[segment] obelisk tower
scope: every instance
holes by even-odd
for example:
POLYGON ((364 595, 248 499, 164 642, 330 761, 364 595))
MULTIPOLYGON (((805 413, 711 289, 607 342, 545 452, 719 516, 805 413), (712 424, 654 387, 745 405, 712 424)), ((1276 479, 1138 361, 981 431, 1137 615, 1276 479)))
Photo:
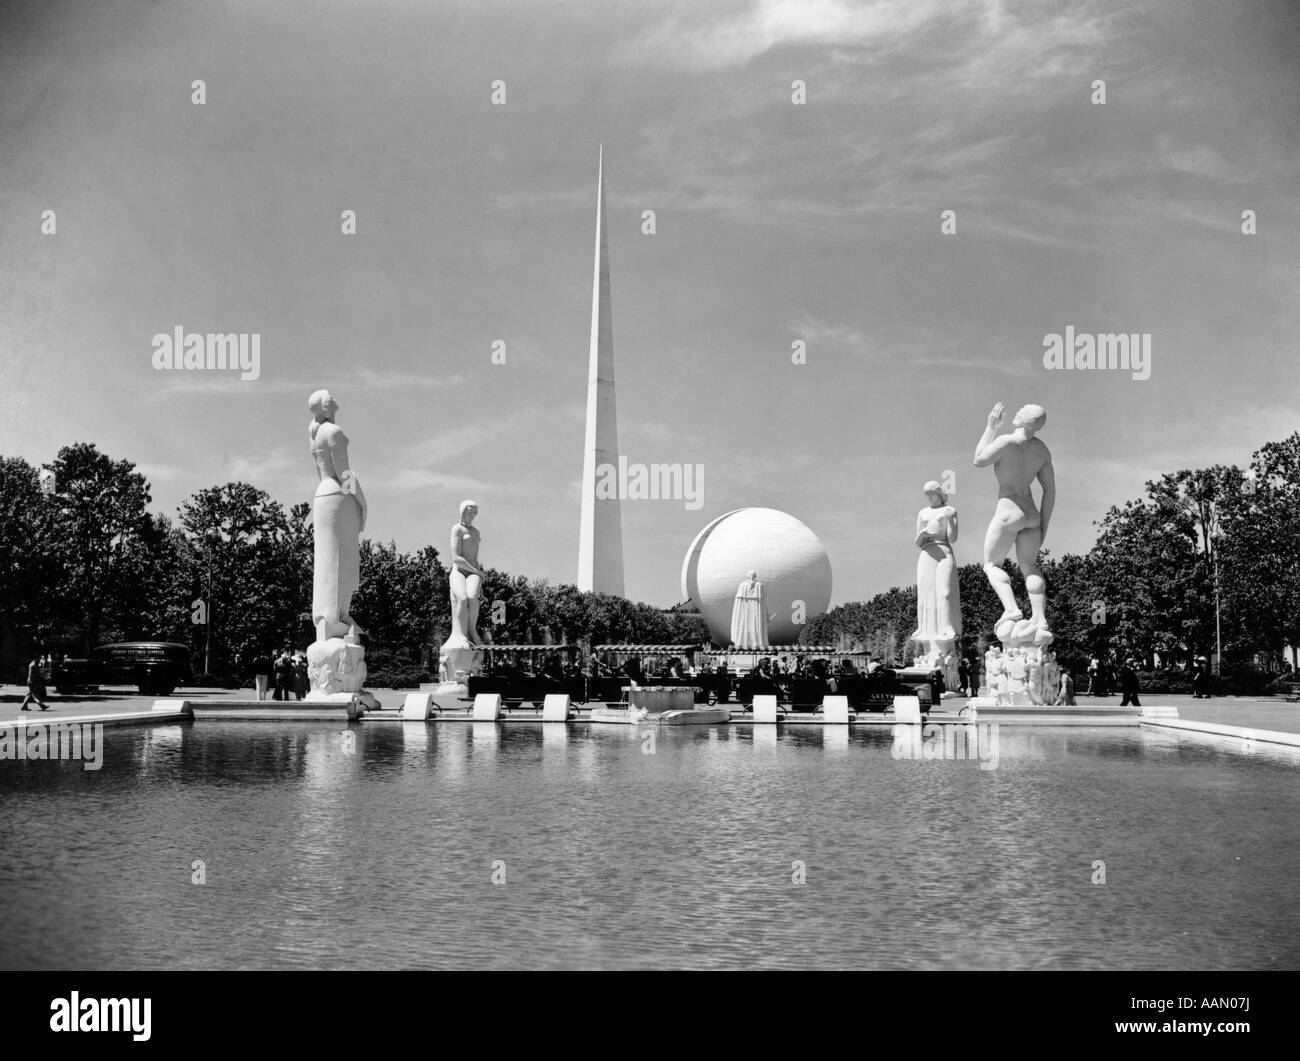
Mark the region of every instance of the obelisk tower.
POLYGON ((618 483, 618 446, 612 332, 608 246, 606 227, 602 145, 599 163, 591 330, 577 587, 582 590, 623 596, 624 584, 620 499, 595 497, 598 478, 618 483), (603 465, 608 469, 597 475, 603 465))

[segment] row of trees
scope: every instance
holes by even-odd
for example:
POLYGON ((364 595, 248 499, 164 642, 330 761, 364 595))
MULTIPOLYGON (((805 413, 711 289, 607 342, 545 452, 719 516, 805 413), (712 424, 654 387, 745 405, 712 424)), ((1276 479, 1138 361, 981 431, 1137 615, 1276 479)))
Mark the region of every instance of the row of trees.
MULTIPOLYGON (((1178 665, 1195 656, 1213 657, 1220 642, 1225 670, 1258 661, 1277 667, 1289 648, 1293 667, 1300 628, 1300 431, 1280 442, 1269 442, 1254 453, 1249 469, 1223 465, 1169 473, 1147 483, 1144 497, 1110 508, 1099 523, 1096 543, 1086 555, 1054 558, 1045 550, 1040 563, 1048 586, 1048 614, 1059 654, 1073 662, 1106 648, 1153 666, 1157 657, 1165 665, 1178 665)), ((907 638, 916 626, 916 588, 911 585, 838 607, 810 622, 805 635, 812 642, 852 639, 880 656, 898 658, 908 654, 907 638)), ((1001 607, 978 563, 959 567, 964 653, 983 653, 1001 607)), ((1008 561, 1018 599, 1025 600, 1023 580, 1008 561)))
MULTIPOLYGON (((80 654, 97 644, 119 640, 161 639, 189 644, 198 668, 219 675, 240 673, 258 652, 306 645, 314 636, 310 621, 313 537, 308 503, 285 507, 254 485, 236 482, 200 490, 181 504, 175 520, 149 512, 150 485, 130 461, 111 459, 88 443, 64 447, 45 474, 19 458, 0 458, 0 626, 7 677, 14 679, 32 650, 48 649, 80 654)), ((540 643, 589 636, 595 641, 702 641, 706 631, 699 616, 668 614, 650 606, 487 569, 479 630, 497 643, 540 643)), ((371 668, 426 669, 430 653, 449 633, 449 579, 433 546, 402 554, 395 545, 361 541, 361 585, 351 608, 363 625, 371 668)))
MULTIPOLYGON (((0 642, 10 678, 35 646, 81 651, 111 640, 162 639, 186 642, 213 673, 232 673, 259 651, 308 644, 313 540, 308 503, 285 507, 255 486, 236 482, 200 490, 182 504, 175 519, 149 512, 150 485, 130 461, 113 459, 85 442, 64 447, 45 474, 19 458, 0 458, 0 642)), ((1072 661, 1108 647, 1147 662, 1179 663, 1194 655, 1212 656, 1220 639, 1226 665, 1262 657, 1273 663, 1300 640, 1300 443, 1299 433, 1258 449, 1248 470, 1227 466, 1173 472, 1147 484, 1144 497, 1111 508, 1099 523, 1096 543, 1086 555, 1042 556, 1050 618, 1059 654, 1072 661)), ((701 617, 488 569, 479 630, 498 643, 703 642, 708 634, 701 617)), ((428 668, 430 647, 440 644, 449 631, 448 577, 431 545, 410 554, 366 539, 361 548, 361 587, 352 607, 365 628, 370 658, 395 666, 428 668)), ((808 622, 805 642, 854 642, 883 658, 906 658, 916 618, 916 589, 911 585, 840 606, 808 622)), ((1001 608, 978 563, 959 568, 965 653, 982 653, 1001 608)), ((1008 562, 1018 598, 1024 600, 1023 580, 1008 562)))

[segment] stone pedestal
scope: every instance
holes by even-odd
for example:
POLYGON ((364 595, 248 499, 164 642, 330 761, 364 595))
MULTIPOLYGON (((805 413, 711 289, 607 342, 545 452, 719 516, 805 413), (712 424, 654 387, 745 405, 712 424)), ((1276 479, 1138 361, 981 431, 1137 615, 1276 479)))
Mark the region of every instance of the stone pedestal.
POLYGON ((453 633, 441 647, 439 657, 440 677, 443 683, 464 684, 467 678, 480 673, 482 665, 482 649, 471 644, 464 635, 453 633))
POLYGON ((365 650, 353 637, 335 637, 309 645, 306 652, 308 676, 310 688, 304 700, 313 702, 342 703, 359 700, 369 708, 379 708, 379 702, 363 689, 366 673, 365 650))
POLYGON ((959 695, 958 649, 957 642, 951 638, 944 640, 927 640, 927 652, 916 657, 913 662, 913 669, 928 671, 938 670, 943 674, 945 690, 941 695, 945 697, 955 697, 959 695))
POLYGON ((682 686, 637 686, 624 689, 630 707, 652 712, 663 712, 673 710, 691 710, 694 706, 695 688, 682 686))
POLYGON ((1054 638, 1050 631, 1027 620, 1003 620, 994 631, 1003 645, 997 674, 986 674, 985 683, 979 688, 979 699, 990 699, 998 707, 1047 706, 1055 702, 1059 680, 1059 668, 1049 647, 1054 638))

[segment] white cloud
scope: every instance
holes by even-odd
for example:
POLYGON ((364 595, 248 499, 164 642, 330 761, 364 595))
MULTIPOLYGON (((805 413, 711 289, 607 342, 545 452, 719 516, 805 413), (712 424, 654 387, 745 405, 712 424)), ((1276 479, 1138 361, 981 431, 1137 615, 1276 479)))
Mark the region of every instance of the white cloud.
POLYGON ((623 57, 658 62, 668 55, 694 66, 711 68, 741 66, 785 43, 863 47, 875 44, 889 44, 925 26, 949 8, 932 0, 870 0, 853 4, 845 0, 760 0, 742 12, 716 17, 703 25, 688 27, 678 15, 643 34, 628 47, 623 57))

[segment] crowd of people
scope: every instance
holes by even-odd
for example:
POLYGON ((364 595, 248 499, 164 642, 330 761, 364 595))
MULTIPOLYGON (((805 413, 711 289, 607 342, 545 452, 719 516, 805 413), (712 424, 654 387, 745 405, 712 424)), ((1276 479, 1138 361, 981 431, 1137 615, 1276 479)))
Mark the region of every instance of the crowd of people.
POLYGON ((270 691, 272 700, 278 701, 303 700, 309 688, 309 682, 306 659, 301 652, 295 652, 291 647, 285 646, 278 655, 267 653, 256 656, 250 666, 257 701, 264 701, 270 691))
MULTIPOLYGON (((1141 706, 1137 659, 1130 656, 1120 662, 1111 656, 1103 654, 1091 656, 1086 669, 1087 684, 1083 694, 1095 698, 1106 698, 1118 692, 1121 697, 1121 706, 1141 706)), ((959 686, 956 692, 965 696, 977 695, 981 682, 981 669, 978 659, 960 659, 958 666, 959 686)), ((1211 677, 1208 660, 1202 655, 1188 665, 1192 673, 1193 698, 1209 698, 1211 694, 1211 677)), ((1075 673, 1067 666, 1061 664, 1059 681, 1054 702, 1055 706, 1077 706, 1075 673)))

